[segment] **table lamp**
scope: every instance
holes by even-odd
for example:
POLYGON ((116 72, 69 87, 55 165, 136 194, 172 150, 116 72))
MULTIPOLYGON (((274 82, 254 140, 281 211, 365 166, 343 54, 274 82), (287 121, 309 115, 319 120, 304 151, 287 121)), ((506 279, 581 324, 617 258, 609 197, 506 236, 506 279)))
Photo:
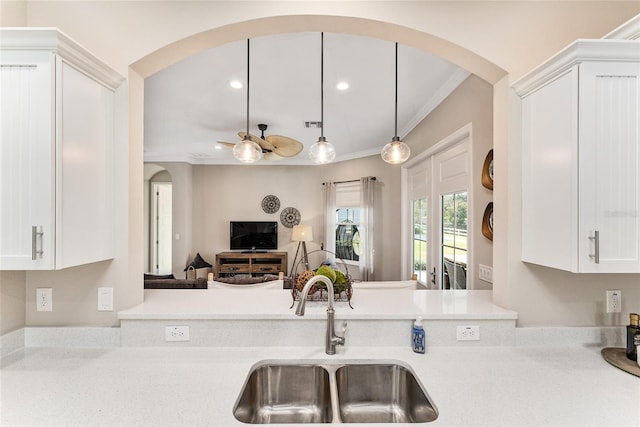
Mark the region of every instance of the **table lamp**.
MULTIPOLYGON (((294 225, 292 232, 292 241, 299 241, 297 252, 296 250, 296 258, 301 244, 303 251, 303 261, 305 265, 306 270, 309 270, 309 263, 306 245, 306 241, 313 241, 313 236, 312 229, 311 225, 294 225)), ((295 256, 294 259, 295 262, 295 256)))

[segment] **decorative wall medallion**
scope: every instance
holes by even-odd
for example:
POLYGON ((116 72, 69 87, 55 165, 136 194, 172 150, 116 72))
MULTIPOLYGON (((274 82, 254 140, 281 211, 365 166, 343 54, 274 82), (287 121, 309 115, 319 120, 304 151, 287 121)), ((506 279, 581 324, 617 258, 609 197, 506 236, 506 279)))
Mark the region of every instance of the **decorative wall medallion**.
POLYGON ((486 157, 483 165, 481 182, 483 186, 493 191, 493 148, 488 153, 486 157))
POLYGON ((482 234, 490 240, 493 240, 493 202, 490 202, 487 206, 484 213, 483 217, 482 226, 482 234))
POLYGON ((262 203, 262 209, 267 213, 271 214, 275 213, 279 210, 280 206, 280 202, 277 196, 273 195, 268 195, 263 198, 262 203))
POLYGON ((296 208, 288 207, 283 209, 280 215, 280 219, 282 224, 287 228, 291 228, 295 225, 299 225, 301 218, 300 212, 296 208))

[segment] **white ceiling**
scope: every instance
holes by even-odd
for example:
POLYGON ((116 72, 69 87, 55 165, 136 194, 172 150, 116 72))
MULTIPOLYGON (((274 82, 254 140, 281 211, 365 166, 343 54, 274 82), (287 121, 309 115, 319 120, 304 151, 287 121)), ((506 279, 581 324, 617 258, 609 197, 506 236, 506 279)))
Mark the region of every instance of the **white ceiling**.
MULTIPOLYGON (((227 44, 192 56, 157 73, 145 80, 145 161, 183 161, 195 164, 240 164, 233 157, 230 150, 215 141, 239 142, 238 131, 246 131, 246 85, 241 89, 230 88, 230 81, 236 79, 246 83, 247 57, 247 40, 227 44)), ((324 137, 336 147, 336 162, 376 154, 394 135, 394 71, 395 45, 391 42, 360 36, 324 33, 324 137), (347 81, 351 87, 345 91, 336 90, 338 81, 347 81)), ((308 151, 320 134, 320 128, 304 128, 304 121, 320 121, 320 33, 291 33, 250 39, 250 133, 260 136, 257 123, 269 124, 265 135, 275 134, 291 137, 303 143, 305 149, 298 156, 274 162, 262 160, 260 164, 309 164, 308 151)), ((440 58, 400 44, 398 58, 398 135, 404 137, 468 76, 468 72, 440 58)))

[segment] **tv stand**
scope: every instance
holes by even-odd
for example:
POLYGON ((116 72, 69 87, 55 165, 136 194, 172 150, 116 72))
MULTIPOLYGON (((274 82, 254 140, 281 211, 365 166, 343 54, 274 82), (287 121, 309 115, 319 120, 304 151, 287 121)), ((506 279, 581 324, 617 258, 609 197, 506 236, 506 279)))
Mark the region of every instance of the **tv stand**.
POLYGON ((287 252, 252 252, 224 252, 216 254, 215 267, 215 273, 216 277, 224 277, 233 276, 239 274, 254 276, 259 276, 267 274, 273 274, 277 275, 281 272, 287 276, 287 252))

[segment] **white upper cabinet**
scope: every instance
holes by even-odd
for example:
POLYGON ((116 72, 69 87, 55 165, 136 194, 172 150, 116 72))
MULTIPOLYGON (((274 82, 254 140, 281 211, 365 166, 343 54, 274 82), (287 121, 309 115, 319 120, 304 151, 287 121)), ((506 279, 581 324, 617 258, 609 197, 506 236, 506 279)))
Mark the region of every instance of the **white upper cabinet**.
POLYGON ((573 272, 590 273, 636 273, 640 271, 640 41, 604 40, 579 40, 515 84, 514 88, 522 99, 522 221, 522 260, 573 272))
POLYGON ((124 79, 56 29, 0 29, 0 168, 0 270, 53 270, 114 258, 114 103, 115 91, 124 79))

